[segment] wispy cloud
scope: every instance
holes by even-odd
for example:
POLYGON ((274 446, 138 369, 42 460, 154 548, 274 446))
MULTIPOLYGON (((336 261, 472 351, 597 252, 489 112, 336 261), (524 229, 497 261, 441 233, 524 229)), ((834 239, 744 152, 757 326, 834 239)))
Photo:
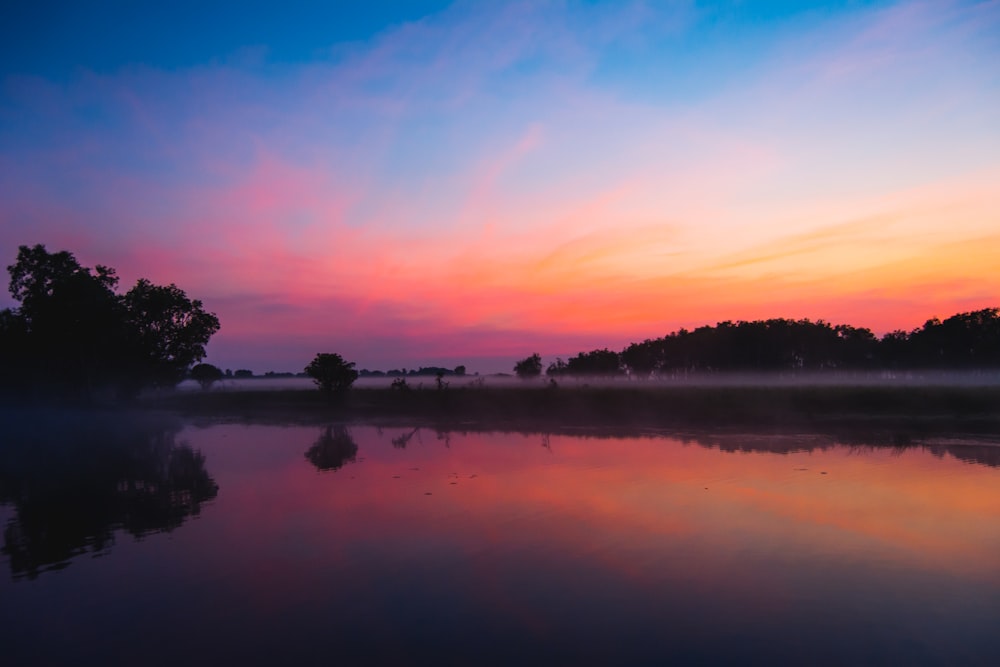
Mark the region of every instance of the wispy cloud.
POLYGON ((442 13, 388 30, 366 42, 339 46, 319 61, 300 65, 240 61, 169 71, 138 67, 58 83, 25 77, 0 80, 0 250, 11 259, 18 244, 39 242, 75 250, 85 262, 117 265, 126 281, 142 276, 179 284, 220 313, 224 326, 212 354, 258 346, 275 360, 298 358, 320 345, 363 353, 365 365, 378 365, 379 355, 490 355, 533 342, 560 353, 575 345, 616 345, 681 326, 739 317, 800 316, 835 318, 884 329, 913 326, 926 312, 990 305, 996 300, 998 182, 1000 146, 997 3, 909 3, 780 24, 742 76, 705 75, 726 85, 689 95, 670 89, 682 49, 705 48, 705 63, 718 63, 725 43, 704 39, 697 8, 651 4, 461 3, 442 13))

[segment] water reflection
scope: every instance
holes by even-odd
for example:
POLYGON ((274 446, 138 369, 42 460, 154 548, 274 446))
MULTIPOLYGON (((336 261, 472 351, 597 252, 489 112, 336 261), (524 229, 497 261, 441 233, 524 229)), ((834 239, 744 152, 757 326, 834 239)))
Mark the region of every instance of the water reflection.
POLYGON ((305 452, 305 456, 319 471, 335 471, 356 460, 358 448, 347 427, 342 425, 327 426, 315 443, 305 452))
POLYGON ((32 582, 0 582, 0 623, 9 664, 110 664, 140 654, 145 664, 344 664, 479 665, 542 664, 989 664, 1000 648, 994 622, 1000 613, 1000 474, 990 454, 996 439, 895 432, 847 438, 824 434, 617 431, 436 429, 411 425, 256 425, 225 423, 169 430, 165 440, 205 453, 224 492, 203 517, 164 539, 120 546, 105 557, 32 582), (162 636, 163 628, 184 628, 149 652, 150 638, 162 636), (59 642, 50 641, 52 609, 59 610, 59 642))
POLYGON ((829 435, 802 434, 794 435, 771 434, 767 435, 741 433, 737 434, 702 434, 677 436, 683 441, 730 453, 768 453, 787 454, 801 452, 825 451, 845 447, 854 453, 886 451, 898 454, 911 450, 926 451, 939 458, 949 456, 965 462, 1000 468, 1000 441, 994 442, 983 436, 962 438, 950 437, 919 436, 900 431, 881 432, 855 431, 829 435))
POLYGON ((115 543, 118 530, 140 539, 150 533, 173 530, 200 512, 202 504, 216 497, 219 489, 207 471, 203 454, 176 440, 182 424, 161 418, 37 412, 3 419, 5 445, 0 450, 0 503, 10 503, 15 513, 4 529, 3 554, 8 557, 13 578, 34 578, 44 571, 66 568, 73 558, 86 553, 105 555, 115 543))
MULTIPOLYGON (((413 437, 418 435, 421 429, 419 428, 414 428, 390 439, 394 448, 405 449, 413 437)), ((443 439, 447 445, 448 441, 448 431, 438 431, 439 439, 443 439)))
POLYGON ((381 437, 387 430, 391 432, 389 440, 395 449, 406 449, 412 440, 423 442, 420 435, 425 432, 433 434, 433 439, 449 446, 454 436, 467 437, 485 433, 513 434, 530 439, 540 439, 542 447, 551 451, 551 437, 568 436, 579 439, 613 441, 638 438, 651 439, 669 439, 729 453, 759 453, 782 454, 821 452, 844 448, 857 453, 883 451, 899 453, 918 450, 928 452, 938 458, 950 457, 969 463, 1000 468, 1000 435, 993 433, 944 434, 917 428, 912 429, 834 428, 806 433, 727 431, 676 431, 638 428, 551 428, 512 429, 507 425, 480 424, 475 427, 452 428, 445 426, 412 427, 401 429, 376 428, 375 432, 381 437))

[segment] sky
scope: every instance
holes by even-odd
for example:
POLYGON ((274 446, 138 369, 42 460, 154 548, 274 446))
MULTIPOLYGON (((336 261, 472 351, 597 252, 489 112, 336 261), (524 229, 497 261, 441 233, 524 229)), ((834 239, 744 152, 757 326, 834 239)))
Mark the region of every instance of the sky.
POLYGON ((97 1, 89 3, 26 3, 4 8, 0 27, 0 261, 12 263, 21 244, 72 251, 83 264, 115 266, 125 289, 141 277, 176 284, 219 316, 222 328, 209 345, 207 361, 224 368, 300 371, 317 352, 335 352, 370 369, 464 364, 472 371, 510 371, 515 361, 537 351, 548 360, 722 321, 778 317, 819 319, 868 327, 877 333, 915 328, 928 319, 1000 304, 1000 2, 430 2, 142 3, 97 1))

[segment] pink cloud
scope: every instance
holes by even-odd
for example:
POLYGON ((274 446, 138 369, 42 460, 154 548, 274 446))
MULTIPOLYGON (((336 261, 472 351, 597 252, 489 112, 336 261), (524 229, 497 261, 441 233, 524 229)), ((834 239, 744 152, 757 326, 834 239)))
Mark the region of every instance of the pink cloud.
POLYGON ((618 346, 683 326, 752 317, 824 317, 883 330, 913 327, 929 315, 986 305, 1000 293, 994 277, 998 248, 996 132, 968 100, 995 102, 995 93, 984 87, 980 46, 959 43, 972 14, 952 7, 941 28, 932 4, 864 13, 826 33, 785 39, 796 61, 773 63, 711 95, 679 102, 629 95, 597 83, 592 76, 605 46, 633 34, 645 10, 639 5, 586 29, 558 7, 521 4, 489 10, 468 4, 348 48, 332 61, 262 72, 225 64, 172 73, 135 69, 109 75, 88 74, 61 86, 31 80, 6 82, 3 89, 55 127, 28 152, 0 153, 0 240, 11 258, 18 242, 76 250, 84 262, 116 265, 126 285, 141 276, 178 284, 221 315, 224 329, 211 350, 262 349, 277 359, 284 340, 289 359, 321 345, 392 359, 570 352, 576 347, 618 346), (930 61, 945 75, 954 70, 937 52, 979 65, 904 91, 870 91, 866 86, 930 61), (925 113, 943 98, 962 112, 947 124, 925 113), (80 119, 73 110, 85 106, 114 121, 110 130, 80 119), (924 38, 940 30, 943 39, 927 48, 924 38))

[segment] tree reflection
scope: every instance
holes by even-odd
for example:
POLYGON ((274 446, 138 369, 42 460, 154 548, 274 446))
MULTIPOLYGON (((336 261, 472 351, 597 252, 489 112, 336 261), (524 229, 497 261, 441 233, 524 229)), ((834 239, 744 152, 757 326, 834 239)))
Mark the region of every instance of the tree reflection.
MULTIPOLYGON (((405 449, 411 439, 419 433, 419 427, 391 439, 391 442, 394 448, 401 449, 405 449)), ((446 441, 446 446, 450 445, 450 441, 446 441)))
POLYGON ((901 454, 909 449, 926 451, 939 458, 950 456, 965 462, 992 467, 1000 467, 1000 450, 993 437, 989 438, 989 444, 938 444, 936 435, 896 430, 883 431, 867 430, 855 431, 840 429, 824 434, 803 435, 757 434, 686 434, 678 437, 685 443, 692 442, 700 446, 729 453, 768 453, 775 454, 808 453, 815 451, 825 451, 840 447, 848 447, 851 452, 866 453, 878 450, 889 450, 896 454, 901 454))
MULTIPOLYGON (((541 446, 551 451, 551 436, 557 435, 595 439, 611 439, 645 437, 671 437, 682 442, 727 453, 761 453, 778 454, 807 453, 847 447, 856 452, 889 449, 898 453, 910 450, 926 451, 940 458, 947 456, 969 463, 991 467, 1000 467, 1000 441, 994 421, 963 422, 961 432, 948 420, 921 422, 908 420, 892 423, 887 420, 879 420, 872 424, 861 421, 856 424, 846 419, 814 425, 810 430, 790 429, 761 426, 728 432, 710 431, 689 428, 682 431, 633 425, 580 427, 553 422, 527 429, 511 428, 507 422, 481 422, 472 427, 454 428, 444 423, 434 426, 440 440, 450 441, 449 434, 462 434, 490 432, 515 433, 541 438, 541 446)), ((415 429, 392 439, 392 446, 402 448, 420 429, 415 429)))
POLYGON ((219 488, 206 470, 203 454, 176 440, 180 425, 172 421, 133 415, 99 416, 88 414, 37 412, 2 420, 6 443, 0 450, 0 503, 12 504, 16 513, 4 529, 2 553, 9 558, 13 578, 34 578, 45 571, 67 567, 72 559, 88 552, 97 555, 107 552, 114 544, 120 530, 138 539, 151 533, 173 530, 200 512, 201 504, 216 497, 219 488))
POLYGON ((346 426, 339 425, 335 426, 328 426, 323 433, 304 455, 319 471, 338 470, 347 463, 354 462, 358 451, 358 447, 346 426))

